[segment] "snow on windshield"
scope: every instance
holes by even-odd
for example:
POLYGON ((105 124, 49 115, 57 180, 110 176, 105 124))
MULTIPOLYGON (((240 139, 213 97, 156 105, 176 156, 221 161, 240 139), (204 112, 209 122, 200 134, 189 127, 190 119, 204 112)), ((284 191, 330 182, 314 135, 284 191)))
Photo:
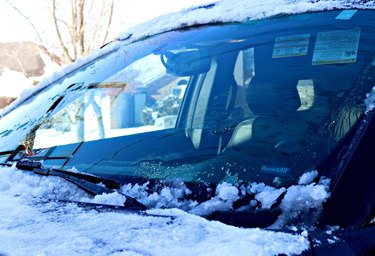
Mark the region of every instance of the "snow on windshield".
POLYGON ((369 94, 368 92, 365 102, 366 108, 365 112, 367 113, 371 111, 375 108, 375 88, 374 86, 369 94))
MULTIPOLYGON (((323 202, 329 197, 328 189, 329 181, 323 178, 317 183, 312 182, 316 178, 315 171, 305 174, 305 183, 286 188, 275 188, 261 184, 253 183, 239 188, 226 182, 218 184, 214 197, 200 204, 183 198, 191 192, 182 182, 165 185, 159 192, 146 193, 147 184, 125 185, 117 192, 91 197, 73 185, 58 177, 39 176, 32 173, 18 170, 14 167, 1 167, 0 171, 2 179, 0 181, 0 254, 22 255, 32 251, 36 254, 51 255, 67 254, 72 255, 90 254, 99 255, 114 255, 125 253, 132 255, 192 255, 213 255, 226 253, 232 255, 246 253, 252 255, 298 254, 309 248, 307 238, 301 232, 294 235, 257 229, 245 229, 228 226, 219 222, 207 220, 196 215, 207 216, 211 211, 232 209, 233 203, 246 193, 255 193, 255 201, 260 202, 262 208, 270 208, 281 194, 285 194, 280 206, 283 212, 272 228, 287 227, 289 222, 309 211, 320 211, 323 202), (122 205, 125 199, 123 194, 134 197, 152 209, 147 212, 153 216, 145 216, 106 211, 85 210, 72 203, 63 203, 49 200, 55 199, 107 204, 122 205), (174 218, 160 216, 173 216, 174 218)), ((246 207, 254 207, 254 202, 250 202, 246 207)))
POLYGON ((85 64, 116 49, 122 45, 127 44, 146 37, 152 35, 175 29, 201 24, 219 23, 228 22, 238 22, 250 20, 255 20, 283 14, 293 14, 316 11, 331 10, 336 8, 343 9, 357 8, 362 9, 375 9, 375 1, 369 1, 364 2, 359 0, 337 0, 317 1, 303 0, 299 1, 293 0, 269 0, 259 1, 239 0, 234 3, 232 0, 221 0, 219 1, 212 1, 212 4, 207 4, 203 7, 195 7, 183 10, 180 12, 164 15, 139 25, 133 27, 120 34, 117 39, 102 49, 98 49, 87 56, 79 59, 74 63, 51 75, 47 75, 41 81, 38 86, 24 91, 12 104, 0 111, 0 118, 8 113, 28 98, 54 82, 85 64))

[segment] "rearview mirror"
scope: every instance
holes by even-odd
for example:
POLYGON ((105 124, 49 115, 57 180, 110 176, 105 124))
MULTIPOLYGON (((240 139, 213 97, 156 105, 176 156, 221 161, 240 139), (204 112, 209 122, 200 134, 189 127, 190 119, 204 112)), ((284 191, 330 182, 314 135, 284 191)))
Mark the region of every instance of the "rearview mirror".
POLYGON ((204 55, 198 50, 189 50, 187 51, 174 53, 170 51, 161 54, 161 60, 163 64, 167 69, 167 73, 179 76, 188 76, 198 74, 205 73, 209 71, 211 62, 209 57, 204 55))

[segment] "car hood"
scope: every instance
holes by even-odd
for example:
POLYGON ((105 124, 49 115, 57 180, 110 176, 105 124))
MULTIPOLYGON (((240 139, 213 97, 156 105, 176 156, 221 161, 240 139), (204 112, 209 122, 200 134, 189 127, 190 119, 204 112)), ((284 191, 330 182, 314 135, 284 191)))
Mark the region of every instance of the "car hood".
MULTIPOLYGON (((244 229, 226 225, 216 221, 210 221, 198 216, 175 209, 159 209, 149 210, 146 215, 117 212, 109 210, 85 209, 74 203, 43 199, 39 197, 48 194, 53 200, 53 195, 64 194, 65 198, 73 200, 84 199, 86 195, 74 186, 57 177, 41 177, 18 171, 13 171, 8 168, 1 168, 2 176, 0 183, 0 217, 1 221, 0 238, 0 254, 11 255, 37 254, 52 255, 118 255, 122 254, 131 255, 215 255, 223 254, 232 255, 241 255, 245 252, 250 255, 256 255, 299 254, 310 247, 306 232, 297 231, 293 234, 255 229, 244 229)), ((96 197, 96 202, 110 201, 114 202, 118 196, 114 193, 96 197)))

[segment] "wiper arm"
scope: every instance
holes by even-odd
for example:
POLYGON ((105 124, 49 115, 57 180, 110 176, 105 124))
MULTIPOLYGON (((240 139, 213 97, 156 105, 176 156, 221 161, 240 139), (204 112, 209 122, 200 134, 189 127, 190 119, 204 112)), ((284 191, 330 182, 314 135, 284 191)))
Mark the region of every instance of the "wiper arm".
POLYGON ((282 212, 279 206, 286 193, 285 191, 280 194, 273 204, 267 209, 261 209, 262 205, 260 201, 256 200, 254 194, 248 194, 233 203, 233 211, 217 211, 208 216, 207 219, 212 220, 217 220, 227 224, 237 226, 249 228, 253 228, 257 227, 262 228, 266 228, 272 225, 277 220, 279 216, 282 212), (242 210, 241 211, 241 207, 245 206, 249 207, 252 200, 254 200, 258 203, 250 209, 242 210))
MULTIPOLYGON (((105 193, 111 193, 114 191, 111 189, 116 189, 120 188, 120 183, 114 180, 104 178, 82 173, 74 172, 53 168, 45 168, 41 162, 34 161, 28 160, 20 160, 16 165, 17 169, 31 171, 36 174, 48 176, 57 176, 62 178, 67 181, 72 183, 89 194, 93 196, 99 195, 105 193), (103 183, 106 187, 101 186, 95 183, 103 183)), ((142 211, 147 210, 147 207, 135 199, 125 195, 126 199, 123 206, 130 209, 142 211)))

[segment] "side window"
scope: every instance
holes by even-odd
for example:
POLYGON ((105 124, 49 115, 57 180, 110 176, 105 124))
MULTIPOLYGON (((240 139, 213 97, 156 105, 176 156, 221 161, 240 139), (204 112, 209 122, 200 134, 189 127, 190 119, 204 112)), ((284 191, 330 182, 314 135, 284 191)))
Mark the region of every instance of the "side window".
POLYGON ((190 76, 175 76, 167 73, 165 67, 160 60, 159 56, 151 54, 134 62, 125 68, 98 82, 87 83, 81 90, 82 84, 66 94, 58 105, 37 129, 33 148, 42 148, 73 143, 83 141, 88 141, 160 130, 174 128, 190 76))

